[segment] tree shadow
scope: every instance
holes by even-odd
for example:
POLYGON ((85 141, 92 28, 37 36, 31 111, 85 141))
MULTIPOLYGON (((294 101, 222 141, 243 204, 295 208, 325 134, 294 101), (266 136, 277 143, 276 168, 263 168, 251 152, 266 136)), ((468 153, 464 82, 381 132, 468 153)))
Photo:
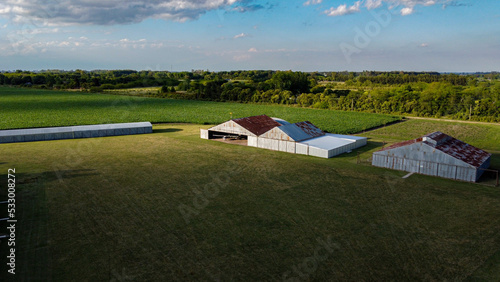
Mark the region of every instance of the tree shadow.
POLYGON ((403 123, 408 121, 411 120, 403 117, 404 118, 400 120, 396 120, 379 126, 373 127, 353 134, 361 134, 373 131, 379 129, 394 125, 401 123, 403 123))
MULTIPOLYGON (((16 187, 21 187, 25 185, 34 185, 47 183, 47 182, 68 180, 73 178, 100 175, 95 169, 79 169, 77 170, 57 170, 47 171, 39 173, 15 173, 15 181, 16 187)), ((8 174, 0 174, 0 181, 7 183, 8 174)), ((0 191, 0 196, 4 195, 6 191, 0 191)))
POLYGON ((80 177, 93 176, 99 175, 99 174, 96 169, 77 169, 73 170, 69 169, 71 170, 56 170, 43 172, 42 174, 45 179, 49 181, 59 180, 60 181, 67 180, 80 177))

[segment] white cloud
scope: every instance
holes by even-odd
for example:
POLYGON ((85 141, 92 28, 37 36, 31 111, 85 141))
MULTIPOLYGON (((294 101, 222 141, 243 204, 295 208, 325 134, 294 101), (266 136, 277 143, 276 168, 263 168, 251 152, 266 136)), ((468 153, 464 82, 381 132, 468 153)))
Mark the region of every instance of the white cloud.
POLYGON ((242 38, 249 37, 249 35, 245 33, 241 33, 236 35, 233 37, 233 39, 237 39, 242 38))
POLYGON ((247 51, 250 52, 254 52, 252 53, 258 52, 256 48, 252 47, 254 48, 251 48, 247 51))
POLYGON ((423 43, 418 46, 424 48, 425 48, 429 46, 427 43, 423 43))
POLYGON ((361 1, 357 1, 354 5, 348 7, 346 4, 342 5, 341 5, 336 8, 333 7, 328 10, 327 9, 324 13, 328 15, 329 16, 339 16, 356 13, 360 11, 361 1))
POLYGON ((118 48, 126 50, 137 49, 143 49, 176 48, 184 48, 185 46, 179 46, 170 41, 162 40, 158 40, 134 39, 124 38, 117 40, 106 39, 91 41, 85 37, 73 38, 75 37, 69 37, 64 40, 47 40, 41 39, 39 40, 24 38, 13 43, 0 41, 0 56, 7 56, 17 54, 36 54, 40 52, 49 52, 47 51, 59 52, 67 50, 75 51, 76 50, 84 50, 76 48, 104 49, 111 48, 115 50, 118 48))
MULTIPOLYGON (((362 4, 366 9, 370 10, 379 8, 385 4, 388 4, 389 9, 393 9, 399 7, 401 15, 405 16, 413 14, 416 6, 432 6, 437 4, 441 4, 445 6, 456 2, 456 0, 361 0, 356 2, 352 5, 344 4, 340 5, 337 7, 333 7, 323 12, 329 16, 341 16, 355 13, 360 12, 362 4)), ((453 4, 456 6, 459 4, 453 4)), ((458 5, 461 6, 466 6, 464 5, 458 5)))
POLYGON ((379 8, 383 4, 382 2, 384 1, 380 0, 366 0, 365 3, 365 7, 369 10, 379 8))
POLYGON ((309 0, 305 2, 302 4, 305 6, 313 5, 317 5, 322 3, 322 0, 309 0))
POLYGON ((405 16, 408 15, 412 14, 414 12, 414 8, 412 7, 404 7, 406 8, 402 8, 401 11, 401 15, 405 16))
POLYGON ((184 21, 197 18, 201 15, 208 11, 227 8, 242 0, 136 0, 132 1, 112 0, 3 0, 0 4, 0 17, 8 18, 13 21, 22 23, 35 21, 40 22, 46 25, 67 25, 82 24, 105 25, 136 23, 149 18, 154 18, 178 21, 184 21))
POLYGON ((42 28, 30 27, 26 27, 26 28, 14 31, 15 33, 16 34, 25 37, 31 37, 35 35, 42 34, 47 34, 60 33, 60 29, 58 28, 42 28))

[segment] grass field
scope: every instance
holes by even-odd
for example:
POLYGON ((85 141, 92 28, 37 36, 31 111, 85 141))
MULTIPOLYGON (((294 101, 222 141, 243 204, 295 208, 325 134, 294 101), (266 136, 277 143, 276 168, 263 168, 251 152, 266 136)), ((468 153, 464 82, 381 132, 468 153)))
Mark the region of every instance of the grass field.
POLYGON ((402 118, 393 116, 373 114, 310 109, 275 105, 265 105, 176 100, 155 98, 147 98, 113 95, 41 90, 21 88, 0 87, 0 129, 25 128, 38 127, 127 122, 149 121, 154 123, 169 122, 195 123, 202 124, 216 124, 229 120, 232 112, 234 118, 265 114, 274 117, 279 117, 294 122, 309 120, 325 131, 336 133, 353 133, 393 122, 402 118))
MULTIPOLYGON (((491 281, 499 278, 500 222, 500 190, 496 188, 419 175, 402 180, 404 173, 356 164, 356 152, 331 159, 322 159, 220 143, 199 138, 199 125, 170 124, 154 126, 154 134, 89 139, 10 144, 0 145, 0 181, 5 184, 7 168, 16 168, 18 183, 18 246, 18 280, 75 280, 98 281, 104 280, 173 281, 197 280, 212 281, 249 281, 304 280, 317 281, 348 280, 352 281, 465 280, 491 281)), ((361 149, 363 158, 380 147, 382 139, 394 141, 420 136, 425 129, 448 130, 454 126, 443 122, 410 121, 364 133, 370 140, 369 145, 361 149)), ((499 129, 472 125, 462 130, 456 129, 469 143, 481 143, 483 138, 500 135, 499 129)), ((485 140, 486 150, 498 150, 498 143, 485 140)))
POLYGON ((103 93, 117 95, 141 96, 148 95, 152 95, 158 93, 161 89, 161 87, 139 87, 141 88, 137 88, 117 89, 112 89, 104 90, 103 93))
POLYGON ((371 132, 367 135, 372 138, 389 142, 396 142, 414 139, 435 131, 440 131, 475 146, 482 148, 486 148, 491 151, 500 152, 500 123, 480 124, 457 122, 452 122, 429 120, 410 120, 396 124, 371 132))

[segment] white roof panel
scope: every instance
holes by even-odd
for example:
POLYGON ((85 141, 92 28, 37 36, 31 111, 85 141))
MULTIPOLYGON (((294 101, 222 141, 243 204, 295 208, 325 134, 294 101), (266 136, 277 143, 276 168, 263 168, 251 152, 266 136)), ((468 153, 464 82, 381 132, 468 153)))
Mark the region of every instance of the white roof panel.
POLYGON ((328 135, 326 135, 303 141, 299 143, 306 144, 307 144, 314 147, 327 150, 330 150, 344 146, 356 142, 353 140, 349 140, 332 136, 328 135))
POLYGON ((290 124, 289 122, 285 120, 280 118, 272 117, 272 119, 281 124, 284 125, 290 124))

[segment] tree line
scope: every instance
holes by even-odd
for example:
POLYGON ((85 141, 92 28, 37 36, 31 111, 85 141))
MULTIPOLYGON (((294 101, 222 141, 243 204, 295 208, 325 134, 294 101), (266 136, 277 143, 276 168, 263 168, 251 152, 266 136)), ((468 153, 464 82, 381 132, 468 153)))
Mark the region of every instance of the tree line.
POLYGON ((0 84, 50 89, 78 89, 91 92, 101 92, 110 89, 121 89, 156 86, 160 89, 155 96, 171 98, 250 103, 262 103, 279 104, 326 109, 421 116, 426 117, 446 117, 464 120, 489 121, 496 122, 500 121, 500 73, 454 74, 444 74, 433 72, 314 72, 310 73, 287 71, 235 71, 219 72, 201 71, 181 72, 118 70, 86 71, 81 70, 71 71, 48 71, 32 72, 19 70, 14 72, 0 72, 0 84))

